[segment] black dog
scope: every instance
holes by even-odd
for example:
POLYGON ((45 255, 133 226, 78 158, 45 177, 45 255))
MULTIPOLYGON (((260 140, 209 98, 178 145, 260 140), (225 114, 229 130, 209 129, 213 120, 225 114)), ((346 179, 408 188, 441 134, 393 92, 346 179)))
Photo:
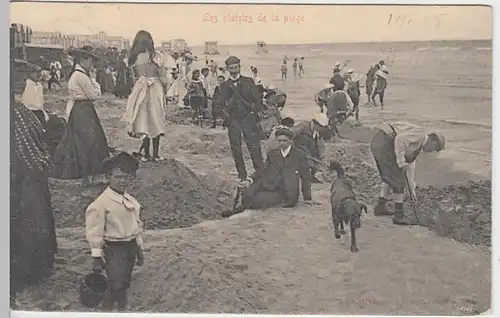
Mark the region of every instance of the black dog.
POLYGON ((359 250, 356 244, 355 230, 361 227, 360 219, 363 209, 367 214, 367 205, 356 202, 356 197, 351 185, 345 177, 345 172, 340 163, 331 160, 329 168, 332 172, 334 169, 337 173, 337 179, 332 184, 330 190, 331 211, 334 225, 335 236, 338 240, 344 233, 345 235, 344 225, 350 225, 351 233, 351 252, 358 252, 359 250))

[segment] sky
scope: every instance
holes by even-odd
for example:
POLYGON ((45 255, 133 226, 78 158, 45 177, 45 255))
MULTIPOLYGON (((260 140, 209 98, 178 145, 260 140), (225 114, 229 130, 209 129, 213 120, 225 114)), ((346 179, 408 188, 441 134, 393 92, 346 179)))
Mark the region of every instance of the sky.
POLYGON ((102 30, 109 35, 122 36, 132 40, 138 30, 144 29, 152 34, 156 45, 160 45, 160 41, 175 38, 184 38, 191 46, 200 45, 205 41, 218 41, 222 45, 241 44, 252 44, 260 40, 273 44, 295 44, 349 42, 417 41, 442 40, 492 39, 493 15, 491 8, 478 6, 441 6, 337 5, 269 5, 257 4, 247 5, 193 4, 62 3, 11 3, 11 23, 21 23, 29 26, 35 31, 58 31, 68 34, 94 34, 102 30))

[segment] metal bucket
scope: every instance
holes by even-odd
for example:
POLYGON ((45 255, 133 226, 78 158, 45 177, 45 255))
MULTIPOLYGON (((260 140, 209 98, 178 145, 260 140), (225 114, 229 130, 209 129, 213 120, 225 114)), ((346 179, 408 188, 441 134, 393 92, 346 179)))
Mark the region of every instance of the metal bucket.
POLYGON ((81 281, 80 286, 80 301, 82 305, 91 308, 97 308, 101 303, 104 298, 108 285, 107 278, 103 274, 97 273, 91 273, 84 276, 81 281))

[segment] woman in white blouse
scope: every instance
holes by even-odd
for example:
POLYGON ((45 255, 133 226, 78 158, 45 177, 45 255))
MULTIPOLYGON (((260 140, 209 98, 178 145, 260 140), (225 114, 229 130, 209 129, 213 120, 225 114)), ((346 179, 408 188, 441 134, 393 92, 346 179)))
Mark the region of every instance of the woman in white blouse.
MULTIPOLYGON (((82 187, 90 184, 90 176, 94 182, 97 176, 102 174, 102 162, 110 156, 107 140, 94 106, 94 101, 98 99, 101 95, 100 85, 95 81, 95 71, 93 65, 100 58, 93 53, 93 46, 85 46, 71 52, 74 62, 68 83, 69 98, 66 110, 68 118, 68 124, 54 155, 54 162, 55 168, 52 175, 56 178, 65 179, 82 179, 82 187)), ((100 181, 106 181, 102 177, 100 181)))

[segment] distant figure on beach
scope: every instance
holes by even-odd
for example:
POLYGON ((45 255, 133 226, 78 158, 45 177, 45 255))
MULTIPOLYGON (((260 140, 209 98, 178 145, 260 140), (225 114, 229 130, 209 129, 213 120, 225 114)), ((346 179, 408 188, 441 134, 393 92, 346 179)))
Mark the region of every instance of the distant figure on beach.
POLYGON ((191 120, 193 125, 198 125, 200 121, 204 119, 204 115, 203 115, 205 104, 206 97, 206 93, 200 71, 196 68, 192 73, 192 77, 188 87, 187 93, 185 98, 189 98, 189 105, 193 111, 191 120))
POLYGON ((258 90, 260 95, 263 96, 264 90, 264 86, 262 81, 259 75, 258 74, 258 70, 256 67, 252 66, 251 67, 252 77, 256 86, 257 86, 258 90))
POLYGON ((352 110, 353 108, 353 103, 350 97, 344 89, 345 83, 343 78, 339 75, 340 77, 335 79, 333 86, 333 93, 330 98, 326 101, 327 115, 329 119, 329 123, 331 128, 333 132, 339 135, 337 128, 337 124, 342 124, 352 110))
POLYGON ((266 107, 262 110, 260 114, 261 122, 261 126, 264 133, 267 138, 271 133, 273 128, 278 125, 281 121, 281 111, 285 104, 286 103, 287 95, 283 92, 277 89, 274 85, 271 85, 267 87, 266 86, 263 102, 266 107))
POLYGON ((340 66, 341 64, 340 62, 336 62, 333 69, 333 74, 340 74, 341 70, 340 66))
POLYGON ((304 64, 303 66, 304 61, 304 57, 300 57, 300 60, 298 61, 299 71, 299 76, 302 76, 304 73, 304 64))
POLYGON ((329 127, 328 118, 324 113, 315 112, 312 119, 309 121, 303 121, 296 124, 293 129, 295 134, 294 137, 294 145, 307 155, 309 169, 312 183, 322 183, 316 176, 320 163, 323 159, 325 154, 325 145, 324 141, 329 139, 331 136, 329 127))
POLYGON ((212 75, 212 76, 217 77, 218 75, 218 67, 217 63, 213 60, 210 60, 210 66, 209 64, 210 71, 212 75))
POLYGON ((360 78, 354 75, 354 71, 353 69, 349 69, 344 76, 344 80, 346 81, 347 91, 347 93, 351 99, 353 104, 353 108, 352 110, 354 114, 357 124, 359 121, 359 113, 360 91, 360 86, 359 82, 360 78))
POLYGON ((297 58, 294 58, 294 61, 292 65, 293 73, 294 78, 297 74, 297 66, 298 68, 297 58))
POLYGON ((287 55, 286 54, 283 56, 282 63, 283 64, 287 64, 287 62, 289 59, 287 55))
POLYGON ((59 80, 60 80, 59 75, 57 74, 60 74, 60 70, 59 73, 58 71, 54 65, 52 65, 50 71, 50 77, 48 81, 48 86, 49 90, 53 90, 52 89, 53 84, 59 86, 59 89, 62 89, 62 87, 59 80))
POLYGON ((371 65, 366 75, 366 80, 365 87, 366 87, 365 91, 369 102, 371 102, 371 98, 373 91, 373 84, 375 80, 376 74, 377 71, 381 69, 380 61, 371 65))
POLYGON ((281 76, 282 80, 286 80, 287 78, 287 71, 288 73, 287 64, 285 63, 283 64, 282 64, 280 69, 281 71, 281 76))
MULTIPOLYGON (((215 101, 218 100, 220 92, 220 85, 225 82, 225 78, 222 74, 217 77, 217 85, 214 89, 214 92, 212 98, 212 117, 213 123, 211 127, 212 128, 216 128, 217 124, 217 119, 219 116, 218 112, 217 114, 217 109, 215 106, 215 101)), ((224 123, 222 125, 224 130, 225 125, 224 123)))
POLYGON ((132 90, 133 85, 132 76, 130 69, 128 65, 128 57, 127 59, 128 54, 127 50, 122 50, 117 61, 116 66, 118 74, 115 86, 113 90, 114 95, 119 98, 128 98, 132 90))
POLYGON ((335 86, 335 84, 336 82, 338 87, 339 83, 344 82, 344 79, 340 72, 340 64, 341 63, 337 62, 334 67, 333 71, 333 75, 330 79, 329 83, 335 86))
POLYGON ((384 99, 385 91, 387 87, 387 80, 389 72, 386 66, 382 64, 380 67, 381 68, 377 71, 376 71, 374 80, 373 85, 373 91, 370 97, 371 102, 372 101, 375 106, 377 106, 377 104, 375 100, 375 98, 378 94, 380 101, 382 110, 384 106, 384 99))
POLYGON ((320 107, 320 112, 323 113, 326 106, 327 102, 331 97, 333 95, 333 91, 334 85, 330 83, 328 83, 317 93, 314 96, 314 100, 316 104, 320 107))
POLYGON ((239 179, 243 182, 248 177, 243 156, 242 147, 242 134, 247 145, 255 171, 261 169, 263 165, 263 160, 260 141, 263 137, 262 130, 259 123, 259 113, 263 108, 261 95, 253 80, 240 74, 241 70, 240 60, 234 56, 230 56, 225 60, 226 68, 229 73, 229 79, 220 85, 219 97, 214 102, 217 112, 224 120, 228 129, 229 142, 239 179))
POLYGON ((426 134, 417 134, 397 132, 395 128, 390 125, 391 132, 380 129, 373 138, 370 144, 370 149, 376 162, 379 173, 383 183, 380 193, 378 202, 374 210, 374 216, 394 215, 393 223, 397 225, 417 225, 416 220, 405 215, 403 207, 404 193, 405 188, 409 190, 411 198, 416 198, 416 189, 415 176, 416 160, 421 152, 439 152, 445 148, 445 139, 443 135, 437 132, 426 134), (394 211, 387 210, 386 204, 390 189, 392 189, 394 198, 394 211))

